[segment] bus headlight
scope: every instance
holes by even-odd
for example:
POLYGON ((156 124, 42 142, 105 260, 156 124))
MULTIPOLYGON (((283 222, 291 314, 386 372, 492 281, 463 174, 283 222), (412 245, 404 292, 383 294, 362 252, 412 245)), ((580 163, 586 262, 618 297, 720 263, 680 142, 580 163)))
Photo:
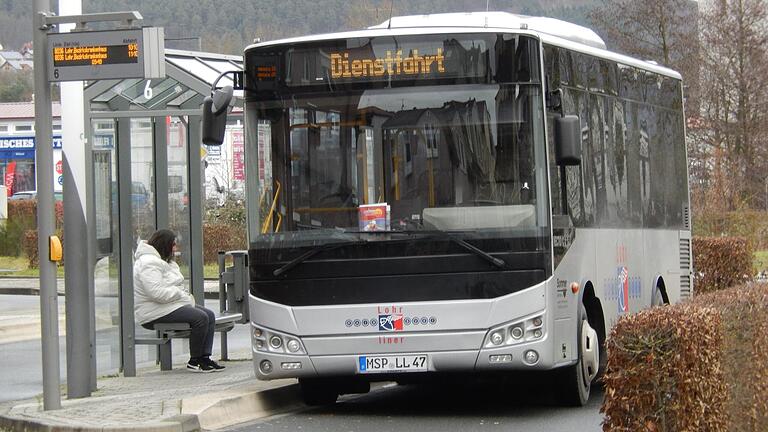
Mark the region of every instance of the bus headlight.
POLYGON ((536 314, 525 318, 503 324, 498 327, 489 329, 489 332, 483 342, 485 348, 490 348, 502 346, 516 345, 527 342, 542 340, 546 335, 544 316, 540 314, 536 314))
POLYGON ((271 373, 273 369, 273 367, 272 363, 268 360, 264 360, 260 362, 259 367, 260 371, 266 375, 267 374, 271 373))
POLYGON ((524 353, 524 361, 529 365, 533 365, 537 363, 539 359, 539 355, 536 351, 532 350, 529 350, 524 353))
POLYGON ((270 339, 269 341, 270 347, 276 350, 281 348, 283 343, 282 339, 278 336, 277 335, 273 335, 270 339))
POLYGON ((289 352, 294 353, 298 352, 300 349, 300 345, 298 341, 294 339, 290 339, 287 343, 286 345, 289 352))
POLYGON ((492 333, 490 338, 491 342, 495 345, 501 345, 505 339, 500 331, 495 331, 497 332, 492 333))

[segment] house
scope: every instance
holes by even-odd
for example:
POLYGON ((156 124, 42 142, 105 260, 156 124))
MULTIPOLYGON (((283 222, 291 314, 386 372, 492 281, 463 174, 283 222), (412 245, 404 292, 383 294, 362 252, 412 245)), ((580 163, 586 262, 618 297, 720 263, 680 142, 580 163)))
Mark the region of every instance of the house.
POLYGON ((33 58, 33 44, 31 41, 24 44, 21 49, 20 52, 24 58, 24 59, 28 60, 32 60, 33 58))
POLYGON ((13 51, 0 51, 0 70, 9 71, 25 71, 34 69, 32 60, 26 58, 21 53, 13 51))

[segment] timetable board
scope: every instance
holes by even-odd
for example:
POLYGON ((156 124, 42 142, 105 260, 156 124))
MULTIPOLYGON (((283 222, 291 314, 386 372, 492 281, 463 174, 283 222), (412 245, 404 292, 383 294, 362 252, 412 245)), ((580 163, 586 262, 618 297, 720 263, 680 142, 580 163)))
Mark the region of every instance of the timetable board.
POLYGON ((138 78, 163 78, 165 74, 164 41, 164 29, 155 27, 146 27, 137 29, 59 33, 48 34, 48 78, 50 82, 138 78))

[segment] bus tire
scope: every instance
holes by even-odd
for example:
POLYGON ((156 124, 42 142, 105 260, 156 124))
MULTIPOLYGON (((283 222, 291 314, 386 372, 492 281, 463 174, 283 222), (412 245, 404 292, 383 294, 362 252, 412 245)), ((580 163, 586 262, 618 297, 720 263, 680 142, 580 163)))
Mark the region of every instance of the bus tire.
POLYGON ((562 388, 558 395, 558 400, 562 405, 576 407, 585 405, 589 401, 592 381, 597 374, 599 365, 599 345, 596 332, 589 324, 583 305, 580 305, 577 323, 578 347, 578 361, 573 365, 558 370, 557 379, 558 387, 562 388))
POLYGON ((651 307, 661 306, 669 304, 669 301, 667 295, 662 286, 663 282, 659 282, 654 289, 652 297, 651 307))
POLYGON ((307 378, 301 378, 299 381, 302 398, 305 404, 311 406, 315 406, 330 405, 335 403, 339 395, 338 390, 334 387, 327 380, 307 378))

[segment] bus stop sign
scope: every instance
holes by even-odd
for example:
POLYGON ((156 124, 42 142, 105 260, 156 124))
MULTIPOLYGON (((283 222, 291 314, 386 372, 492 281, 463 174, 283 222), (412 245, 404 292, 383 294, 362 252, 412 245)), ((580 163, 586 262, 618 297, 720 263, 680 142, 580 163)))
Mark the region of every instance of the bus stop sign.
POLYGON ((102 31, 92 31, 49 34, 48 69, 48 78, 49 82, 139 78, 165 78, 164 29, 156 27, 145 28, 102 31))

